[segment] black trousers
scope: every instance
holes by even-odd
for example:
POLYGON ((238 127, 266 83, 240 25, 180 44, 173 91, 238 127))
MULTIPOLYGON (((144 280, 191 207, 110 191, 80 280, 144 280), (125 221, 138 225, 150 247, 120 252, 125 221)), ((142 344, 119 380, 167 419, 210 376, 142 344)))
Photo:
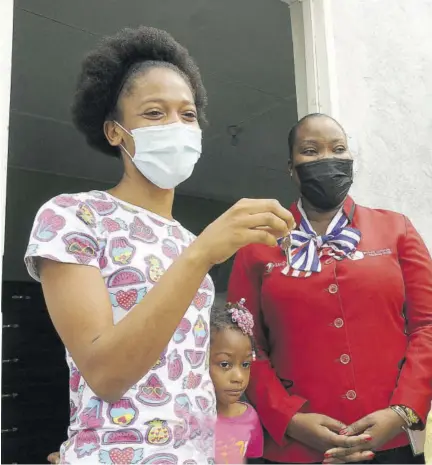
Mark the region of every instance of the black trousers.
MULTIPOLYGON (((373 460, 364 462, 358 462, 356 463, 373 464, 425 464, 425 460, 423 455, 417 456, 412 455, 411 446, 404 447, 382 451, 377 452, 373 460)), ((249 460, 248 463, 255 464, 274 464, 277 462, 272 462, 265 459, 259 459, 255 460, 249 460)))

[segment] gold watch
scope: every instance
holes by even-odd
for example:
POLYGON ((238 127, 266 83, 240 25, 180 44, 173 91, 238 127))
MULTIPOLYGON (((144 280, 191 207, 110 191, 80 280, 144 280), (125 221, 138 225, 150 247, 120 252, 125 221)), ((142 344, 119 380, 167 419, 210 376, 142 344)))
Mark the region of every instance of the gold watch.
POLYGON ((411 428, 413 428, 420 423, 420 419, 417 415, 411 408, 401 405, 400 404, 400 408, 406 413, 408 419, 411 423, 412 424, 411 428))
POLYGON ((414 430, 422 427, 420 419, 414 411, 410 408, 403 405, 394 405, 390 407, 390 408, 402 418, 405 422, 408 429, 412 429, 414 430))

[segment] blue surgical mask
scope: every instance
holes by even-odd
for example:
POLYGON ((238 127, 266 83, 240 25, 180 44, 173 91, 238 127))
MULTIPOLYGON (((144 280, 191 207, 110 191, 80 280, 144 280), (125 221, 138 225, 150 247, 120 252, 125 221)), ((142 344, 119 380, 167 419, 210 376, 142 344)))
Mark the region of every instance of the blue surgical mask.
POLYGON ((197 127, 179 122, 165 125, 146 126, 128 131, 115 120, 116 124, 133 137, 135 145, 135 155, 131 155, 123 145, 122 147, 142 175, 161 189, 173 189, 190 177, 197 162, 201 156, 202 146, 202 131, 197 127))

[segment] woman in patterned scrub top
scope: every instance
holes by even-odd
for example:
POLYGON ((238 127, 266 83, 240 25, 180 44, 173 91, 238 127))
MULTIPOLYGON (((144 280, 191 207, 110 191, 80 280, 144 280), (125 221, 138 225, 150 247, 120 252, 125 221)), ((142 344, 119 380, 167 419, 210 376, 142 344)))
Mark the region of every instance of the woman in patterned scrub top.
POLYGON ((208 362, 210 309, 214 298, 214 288, 208 273, 213 264, 223 262, 243 246, 252 243, 276 244, 276 238, 288 233, 293 225, 292 215, 273 200, 242 200, 213 223, 197 239, 172 217, 174 187, 189 177, 201 152, 200 122, 204 121, 206 95, 198 69, 186 50, 164 31, 143 27, 136 29, 125 29, 115 36, 104 40, 84 61, 73 108, 74 122, 92 147, 124 161, 124 176, 120 183, 108 192, 93 191, 86 193, 61 195, 47 202, 37 214, 26 254, 26 263, 31 276, 41 281, 50 316, 67 350, 66 358, 70 369, 70 399, 71 415, 67 441, 60 448, 61 463, 96 463, 193 464, 212 463, 214 454, 213 423, 215 416, 214 390, 209 374, 208 362))

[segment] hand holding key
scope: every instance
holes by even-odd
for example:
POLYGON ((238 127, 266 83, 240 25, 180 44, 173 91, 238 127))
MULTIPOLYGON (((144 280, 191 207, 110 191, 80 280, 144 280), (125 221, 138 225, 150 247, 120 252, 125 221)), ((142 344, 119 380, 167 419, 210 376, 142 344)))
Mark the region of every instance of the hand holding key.
POLYGON ((277 246, 277 239, 288 235, 295 226, 295 222, 291 212, 281 206, 277 200, 243 199, 238 202, 212 223, 205 229, 192 246, 207 258, 211 265, 222 263, 236 253, 240 248, 253 243, 258 243, 270 246, 277 246))

